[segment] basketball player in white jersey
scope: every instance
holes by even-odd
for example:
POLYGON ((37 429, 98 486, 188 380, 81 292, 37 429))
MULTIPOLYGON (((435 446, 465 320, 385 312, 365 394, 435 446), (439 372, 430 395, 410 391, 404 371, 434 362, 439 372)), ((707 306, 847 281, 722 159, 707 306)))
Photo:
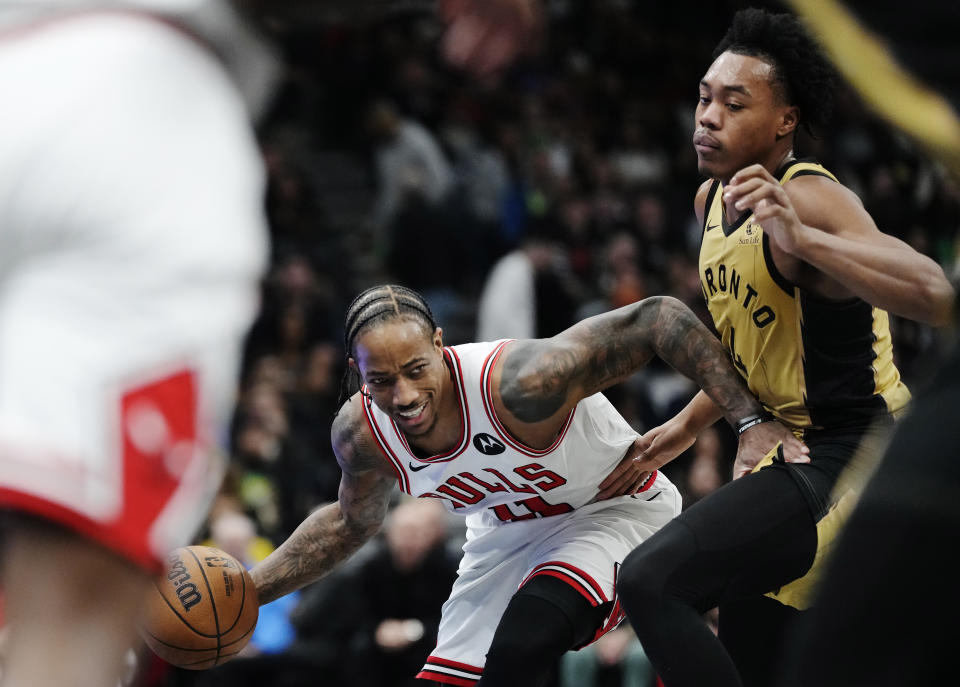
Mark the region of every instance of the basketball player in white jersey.
MULTIPOLYGON (((655 466, 622 458, 638 436, 599 391, 628 377, 656 354, 698 383, 722 408, 732 424, 761 413, 718 341, 684 305, 671 298, 654 298, 583 321, 552 339, 478 343, 446 348, 430 309, 418 294, 400 286, 379 286, 363 292, 347 310, 345 343, 351 369, 360 377, 362 388, 341 407, 332 429, 334 447, 343 471, 339 501, 314 512, 276 552, 251 571, 264 603, 315 580, 341 562, 379 529, 394 485, 413 496, 439 499, 450 511, 466 515, 468 532, 458 578, 443 612, 437 645, 418 678, 451 685, 540 685, 564 651, 590 643, 623 619, 613 591, 619 562, 636 546, 681 511, 678 491, 655 466)), ((792 460, 805 460, 804 447, 778 423, 758 424, 741 435, 740 452, 766 452, 780 440, 792 460)))

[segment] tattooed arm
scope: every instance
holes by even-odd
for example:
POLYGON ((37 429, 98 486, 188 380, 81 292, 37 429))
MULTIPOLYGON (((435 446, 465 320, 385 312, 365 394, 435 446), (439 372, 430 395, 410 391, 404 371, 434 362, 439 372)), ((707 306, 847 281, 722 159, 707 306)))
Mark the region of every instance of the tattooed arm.
POLYGON ((360 406, 361 400, 358 394, 343 406, 333 424, 332 433, 333 447, 342 471, 338 501, 312 512, 278 549, 250 571, 258 591, 260 604, 264 604, 315 581, 339 565, 357 550, 379 530, 387 509, 389 497, 396 479, 373 443, 360 406))
POLYGON ((584 320, 553 338, 513 342, 504 352, 498 387, 501 404, 520 423, 544 423, 565 415, 580 400, 625 379, 642 367, 655 355, 697 383, 710 397, 731 423, 750 415, 763 413, 762 406, 749 391, 720 343, 688 307, 673 297, 654 297, 584 320))

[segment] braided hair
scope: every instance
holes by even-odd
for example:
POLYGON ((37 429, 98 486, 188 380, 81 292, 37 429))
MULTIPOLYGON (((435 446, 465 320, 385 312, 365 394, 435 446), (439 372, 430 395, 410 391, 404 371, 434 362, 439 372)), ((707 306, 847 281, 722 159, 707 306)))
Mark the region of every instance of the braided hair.
MULTIPOLYGON (((380 285, 368 289, 359 294, 348 307, 344 327, 344 352, 348 360, 352 357, 356 338, 365 329, 396 318, 409 317, 420 320, 425 330, 432 334, 436 330, 437 326, 433 313, 424 298, 414 290, 398 285, 380 285)), ((340 396, 338 402, 338 408, 351 396, 351 383, 356 377, 357 387, 361 387, 359 376, 355 369, 347 365, 341 384, 340 396)))
POLYGON ((835 69, 802 23, 794 15, 773 13, 758 8, 749 8, 737 12, 727 33, 714 50, 714 58, 727 51, 737 54, 760 58, 770 64, 773 69, 772 77, 775 90, 786 103, 797 106, 800 113, 800 125, 809 134, 815 138, 815 131, 825 127, 831 115, 836 77, 835 69))

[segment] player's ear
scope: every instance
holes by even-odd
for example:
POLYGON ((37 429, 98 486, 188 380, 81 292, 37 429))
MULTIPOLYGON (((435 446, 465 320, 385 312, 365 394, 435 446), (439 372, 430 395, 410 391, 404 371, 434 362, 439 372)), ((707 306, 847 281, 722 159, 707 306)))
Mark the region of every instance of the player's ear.
POLYGON ((793 133, 799 124, 800 115, 798 107, 790 106, 785 108, 781 114, 779 124, 777 131, 777 138, 781 139, 793 133))
POLYGON ((433 334, 433 343, 435 347, 439 350, 443 350, 443 339, 442 337, 443 333, 442 328, 436 327, 433 334))
POLYGON ((359 369, 355 360, 352 356, 348 356, 347 360, 348 366, 352 371, 359 373, 359 369))

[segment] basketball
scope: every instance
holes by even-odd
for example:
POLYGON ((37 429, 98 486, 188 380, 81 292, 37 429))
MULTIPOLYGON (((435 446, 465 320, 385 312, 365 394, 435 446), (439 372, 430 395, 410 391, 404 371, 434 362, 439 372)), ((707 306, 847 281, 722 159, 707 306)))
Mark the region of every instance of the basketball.
POLYGON ((177 667, 195 670, 207 669, 222 664, 241 651, 250 640, 258 618, 259 606, 256 589, 249 574, 238 560, 220 549, 204 546, 190 546, 177 549, 168 555, 166 571, 158 577, 148 593, 145 614, 140 630, 145 643, 161 658, 177 667))

